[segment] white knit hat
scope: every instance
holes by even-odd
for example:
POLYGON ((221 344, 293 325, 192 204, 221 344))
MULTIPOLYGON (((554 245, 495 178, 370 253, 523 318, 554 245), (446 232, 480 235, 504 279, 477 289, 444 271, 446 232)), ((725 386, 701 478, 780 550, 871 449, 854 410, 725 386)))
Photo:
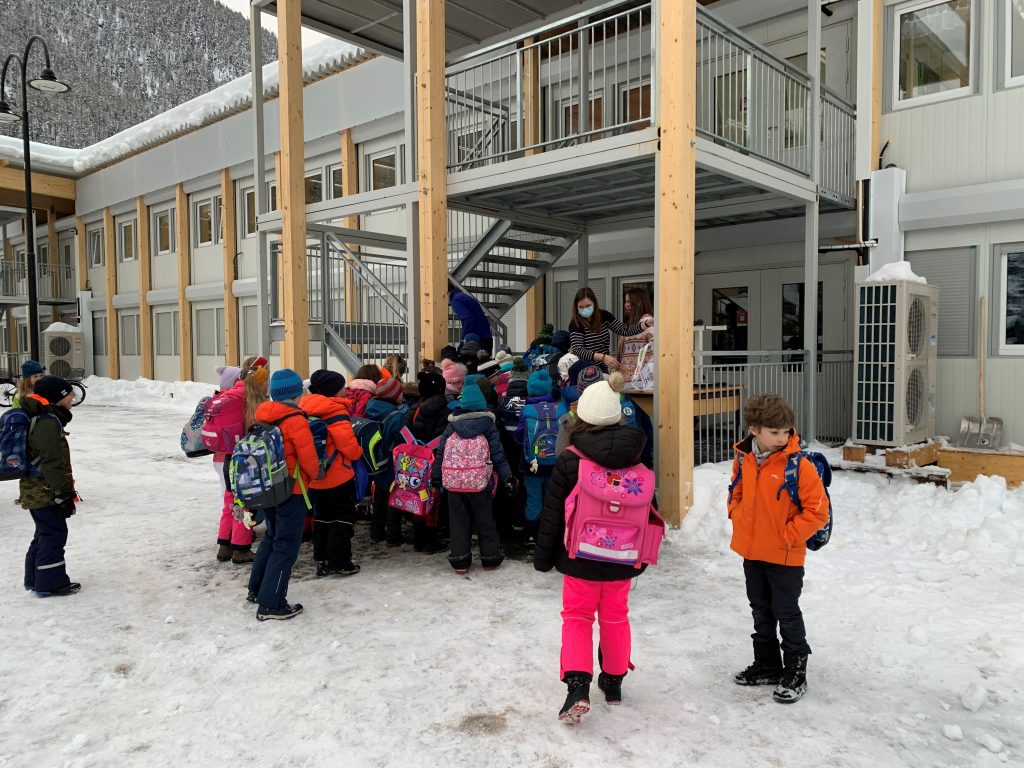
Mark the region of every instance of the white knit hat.
POLYGON ((569 376, 569 368, 580 359, 574 353, 565 353, 559 361, 557 366, 559 375, 563 382, 568 380, 569 376))
POLYGON ((622 418, 622 414, 619 393, 624 389, 624 380, 621 374, 617 372, 613 372, 606 381, 600 381, 587 387, 581 395, 577 405, 576 415, 580 420, 595 426, 610 426, 618 424, 622 418))

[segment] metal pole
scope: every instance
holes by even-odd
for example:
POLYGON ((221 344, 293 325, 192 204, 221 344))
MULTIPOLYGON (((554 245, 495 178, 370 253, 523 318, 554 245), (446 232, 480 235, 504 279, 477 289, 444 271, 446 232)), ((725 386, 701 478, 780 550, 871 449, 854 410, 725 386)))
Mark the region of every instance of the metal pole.
POLYGON ((820 138, 821 93, 820 66, 821 32, 821 11, 820 0, 808 0, 807 7, 808 32, 807 37, 807 58, 811 87, 811 93, 808 102, 809 115, 807 140, 810 152, 810 179, 815 187, 814 201, 805 205, 805 262, 803 335, 805 351, 803 440, 810 442, 816 439, 816 374, 818 358, 817 343, 819 331, 817 321, 818 293, 819 192, 821 143, 820 138))
POLYGON ((416 169, 417 121, 416 69, 417 54, 416 39, 416 17, 415 0, 403 0, 403 79, 405 110, 405 149, 404 156, 405 180, 418 179, 416 169))
POLYGON ((589 277, 589 232, 585 230, 581 235, 577 243, 578 289, 587 288, 589 277))
POLYGON ((25 64, 22 60, 21 72, 22 80, 22 123, 25 185, 25 214, 26 258, 28 293, 28 329, 30 358, 39 361, 39 324, 36 276, 36 264, 34 222, 32 198, 29 113, 27 107, 27 83, 25 75, 25 64))
MULTIPOLYGON (((254 194, 257 220, 267 212, 265 164, 264 109, 262 67, 261 8, 254 1, 250 8, 250 42, 252 81, 252 104, 254 139, 254 194)), ((269 291, 269 258, 266 233, 257 225, 258 262, 257 299, 258 317, 257 346, 261 355, 269 359, 271 353, 269 291)))
POLYGON ((330 284, 328 242, 325 234, 321 233, 320 238, 320 263, 321 322, 321 369, 327 369, 328 365, 327 330, 330 318, 329 311, 331 283, 330 284))
MULTIPOLYGON (((406 282, 407 300, 407 340, 406 349, 408 370, 414 372, 419 371, 420 340, 420 302, 418 298, 421 288, 418 247, 419 215, 418 202, 410 202, 405 209, 406 228, 407 276, 406 282)), ((427 354, 437 354, 441 350, 435 350, 427 354)))

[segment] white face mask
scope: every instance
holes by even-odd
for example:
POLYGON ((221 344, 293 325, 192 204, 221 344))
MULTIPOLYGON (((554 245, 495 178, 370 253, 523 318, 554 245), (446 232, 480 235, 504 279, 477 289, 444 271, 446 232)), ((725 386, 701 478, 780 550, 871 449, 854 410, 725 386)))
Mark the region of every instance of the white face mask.
POLYGON ((594 312, 594 308, 592 305, 584 308, 578 308, 578 312, 581 317, 585 319, 588 319, 592 317, 594 312))

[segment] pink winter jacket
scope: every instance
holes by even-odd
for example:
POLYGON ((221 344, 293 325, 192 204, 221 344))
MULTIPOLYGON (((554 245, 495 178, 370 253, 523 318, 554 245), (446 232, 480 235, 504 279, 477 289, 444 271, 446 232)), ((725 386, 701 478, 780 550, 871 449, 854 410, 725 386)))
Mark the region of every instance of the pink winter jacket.
POLYGON ((351 405, 349 413, 352 418, 360 417, 364 417, 367 403, 376 395, 376 384, 369 380, 363 379, 354 379, 349 382, 347 387, 343 390, 342 397, 350 401, 351 405))

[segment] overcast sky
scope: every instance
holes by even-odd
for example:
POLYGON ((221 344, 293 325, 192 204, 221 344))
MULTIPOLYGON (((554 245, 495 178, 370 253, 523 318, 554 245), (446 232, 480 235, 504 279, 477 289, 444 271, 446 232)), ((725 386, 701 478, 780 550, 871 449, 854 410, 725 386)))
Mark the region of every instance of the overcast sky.
MULTIPOLYGON (((250 4, 249 0, 218 0, 218 2, 243 14, 247 19, 249 18, 250 4)), ((307 28, 303 28, 302 35, 304 48, 326 37, 318 32, 307 28)), ((277 21, 276 16, 265 12, 262 16, 263 27, 277 34, 277 21)))

